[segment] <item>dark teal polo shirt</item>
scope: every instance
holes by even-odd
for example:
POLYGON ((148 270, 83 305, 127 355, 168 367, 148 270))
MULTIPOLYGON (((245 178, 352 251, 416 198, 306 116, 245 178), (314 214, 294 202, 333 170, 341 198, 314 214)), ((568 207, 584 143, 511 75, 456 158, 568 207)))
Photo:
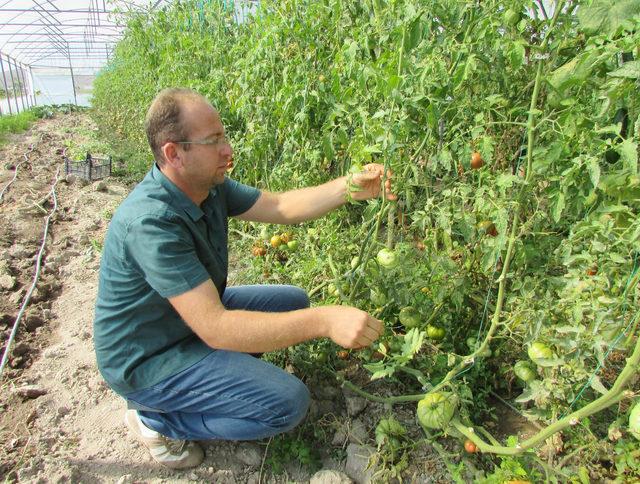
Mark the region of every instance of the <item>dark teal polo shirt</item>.
POLYGON ((224 183, 213 188, 199 208, 155 166, 123 202, 114 214, 105 239, 101 262, 94 325, 94 340, 98 366, 108 385, 122 395, 147 388, 193 365, 212 351, 184 322, 166 298, 183 294, 211 278, 221 296, 225 289, 228 267, 227 237, 228 217, 241 214, 253 206, 261 192, 225 177, 224 183))

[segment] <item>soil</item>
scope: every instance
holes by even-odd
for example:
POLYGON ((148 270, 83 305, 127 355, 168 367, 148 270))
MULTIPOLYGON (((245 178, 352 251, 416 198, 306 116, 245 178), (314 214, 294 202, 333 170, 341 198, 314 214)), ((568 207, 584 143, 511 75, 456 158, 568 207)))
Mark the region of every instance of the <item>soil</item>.
MULTIPOLYGON (((33 283, 47 216, 53 212, 42 254, 39 277, 20 321, 0 383, 0 476, 7 482, 149 482, 308 482, 318 468, 345 471, 346 458, 355 443, 375 448, 374 429, 381 415, 390 414, 389 408, 345 395, 337 383, 320 376, 307 379, 314 398, 307 422, 322 441, 310 443, 321 460, 312 467, 291 456, 291 448, 278 441, 204 443, 207 459, 198 469, 173 472, 154 463, 147 451, 130 436, 123 423, 125 402, 108 388, 97 371, 92 342, 92 328, 101 246, 111 215, 131 189, 115 177, 92 182, 64 174, 63 149, 81 143, 94 126, 86 113, 69 113, 36 122, 28 132, 14 136, 0 150, 0 273, 0 329, 3 355, 20 310, 33 283), (50 192, 55 186, 55 200, 50 192)), ((446 471, 438 456, 427 446, 419 446, 411 452, 410 466, 401 474, 412 482, 447 482, 446 471)), ((411 422, 413 406, 393 409, 411 422)))

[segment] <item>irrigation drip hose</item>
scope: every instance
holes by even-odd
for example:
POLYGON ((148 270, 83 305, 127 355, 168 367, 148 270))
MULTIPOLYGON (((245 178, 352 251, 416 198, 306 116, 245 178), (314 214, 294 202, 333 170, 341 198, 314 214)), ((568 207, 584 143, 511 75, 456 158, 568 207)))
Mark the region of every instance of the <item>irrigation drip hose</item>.
POLYGON ((57 200, 55 188, 59 180, 60 167, 56 172, 55 179, 49 192, 53 198, 54 204, 53 209, 46 218, 41 247, 38 253, 36 263, 36 269, 33 281, 31 286, 25 297, 19 312, 12 328, 11 333, 6 345, 2 359, 0 363, 0 381, 1 381, 4 369, 9 357, 11 350, 11 346, 16 335, 22 317, 30 300, 32 294, 36 287, 40 274, 41 266, 49 228, 50 222, 57 209, 57 200))
POLYGON ((18 168, 24 163, 30 159, 26 156, 35 150, 35 144, 31 144, 27 152, 23 154, 24 160, 19 163, 15 166, 14 175, 13 177, 5 186, 0 192, 0 202, 2 201, 4 194, 11 184, 16 180, 18 172, 18 168))

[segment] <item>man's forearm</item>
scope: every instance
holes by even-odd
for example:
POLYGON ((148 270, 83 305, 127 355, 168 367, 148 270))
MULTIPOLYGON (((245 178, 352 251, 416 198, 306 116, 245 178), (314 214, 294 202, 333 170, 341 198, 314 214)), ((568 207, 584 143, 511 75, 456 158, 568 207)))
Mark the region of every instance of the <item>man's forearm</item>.
POLYGON ((210 279, 191 290, 168 299, 181 317, 206 344, 214 348, 246 352, 265 352, 282 348, 305 341, 321 337, 328 337, 341 346, 349 348, 359 348, 371 344, 379 335, 383 329, 382 323, 365 312, 349 306, 325 306, 286 312, 264 312, 240 310, 228 310, 221 304, 214 283, 210 279))
POLYGON ((293 224, 315 219, 320 217, 340 206, 346 202, 347 184, 347 177, 341 177, 317 186, 293 190, 280 194, 281 200, 279 205, 283 207, 282 215, 286 221, 285 223, 293 224))
POLYGON ((240 310, 225 310, 212 315, 212 321, 208 326, 209 330, 199 336, 212 348, 229 350, 241 352, 266 352, 284 348, 308 340, 328 336, 328 331, 324 322, 323 308, 308 308, 286 312, 264 312, 240 310))

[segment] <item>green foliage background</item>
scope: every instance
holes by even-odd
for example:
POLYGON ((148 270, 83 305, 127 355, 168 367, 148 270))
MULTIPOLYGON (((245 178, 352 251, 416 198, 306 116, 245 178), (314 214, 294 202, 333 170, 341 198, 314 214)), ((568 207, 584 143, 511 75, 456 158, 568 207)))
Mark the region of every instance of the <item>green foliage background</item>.
MULTIPOLYGON (((496 281, 508 242, 515 208, 522 207, 499 333, 491 343, 493 354, 455 382, 464 402, 483 401, 491 388, 503 394, 520 393, 515 403, 532 418, 550 421, 598 396, 616 377, 604 377, 601 368, 610 352, 626 355, 635 341, 633 317, 638 304, 637 265, 640 252, 640 178, 638 174, 640 1, 564 2, 553 31, 549 31, 553 11, 543 12, 536 2, 513 0, 470 2, 447 0, 284 0, 262 2, 254 15, 241 22, 228 2, 204 1, 181 2, 149 15, 130 17, 126 35, 94 85, 93 113, 101 129, 135 154, 128 159, 128 171, 140 177, 152 163, 143 132, 144 114, 155 94, 164 87, 183 86, 199 90, 217 107, 234 144, 237 180, 266 189, 279 190, 319 183, 347 173, 349 169, 375 160, 393 169, 398 206, 376 202, 346 207, 340 214, 316 223, 295 255, 253 261, 252 271, 310 286, 325 282, 329 261, 338 290, 323 294, 329 301, 342 298, 383 318, 391 329, 384 342, 397 353, 369 366, 374 375, 404 382, 408 369, 423 375, 415 388, 436 384, 451 363, 475 347, 469 336, 482 340, 496 299, 496 281), (349 259, 362 252, 361 240, 376 251, 385 243, 370 236, 380 211, 393 208, 394 228, 384 214, 382 227, 403 262, 389 272, 366 260, 352 271, 349 259), (408 305, 416 307, 426 322, 448 330, 443 342, 424 340, 425 328, 409 343, 396 319, 400 308, 408 305), (535 340, 548 345, 555 356, 543 365, 533 365, 538 378, 525 385, 514 378, 512 364, 527 359, 526 347, 535 340), (470 171, 471 152, 479 150, 487 166, 470 171), (493 221, 499 235, 490 237, 477 228, 482 221, 493 221), (530 106, 538 68, 541 75, 539 102, 530 106), (527 153, 528 133, 535 127, 533 152, 527 153), (370 289, 382 294, 386 302, 373 304, 370 289), (546 34, 550 37, 547 50, 539 48, 546 34)), ((602 428, 575 437, 574 445, 601 446, 602 428)), ((624 415, 623 408, 608 423, 624 415)))

